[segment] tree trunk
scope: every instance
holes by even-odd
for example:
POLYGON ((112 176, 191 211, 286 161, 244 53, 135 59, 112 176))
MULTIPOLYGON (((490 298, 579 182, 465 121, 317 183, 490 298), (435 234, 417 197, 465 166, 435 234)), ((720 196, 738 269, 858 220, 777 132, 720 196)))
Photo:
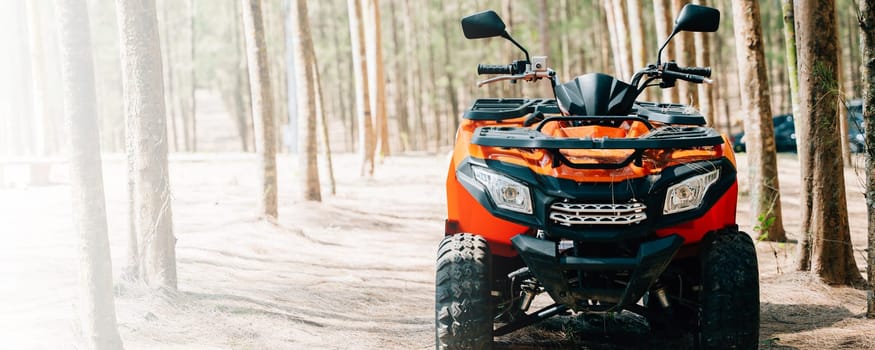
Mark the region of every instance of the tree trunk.
POLYGON ((78 317, 85 349, 121 349, 123 345, 117 329, 113 289, 111 259, 107 228, 98 127, 94 70, 87 9, 85 2, 68 0, 55 0, 58 29, 64 102, 70 146, 70 177, 74 226, 77 235, 78 265, 78 317))
MULTIPOLYGON (((382 53, 381 23, 378 0, 360 0, 365 2, 364 10, 365 42, 367 57, 367 70, 369 86, 371 110, 374 114, 375 138, 374 146, 379 146, 378 152, 381 159, 390 155, 388 128, 388 122, 386 110, 386 80, 384 74, 384 63, 382 53)), ((377 149, 372 149, 371 153, 376 153, 377 149)))
POLYGON ((739 72, 740 79, 746 83, 741 86, 742 105, 745 109, 745 138, 747 146, 749 175, 754 217, 753 228, 760 234, 760 239, 775 241, 786 241, 782 220, 774 135, 763 44, 759 4, 757 0, 740 0, 733 2, 733 14, 739 72))
MULTIPOLYGON (((672 20, 670 0, 653 0, 654 12, 657 36, 659 45, 666 41, 672 30, 672 20)), ((676 103, 680 101, 678 88, 669 88, 667 89, 662 89, 662 101, 666 103, 676 103)), ((674 53, 672 49, 676 42, 666 47, 663 54, 662 61, 668 61, 674 58, 674 53)))
POLYGON ((800 164, 802 188, 800 192, 801 220, 799 245, 796 268, 800 271, 810 271, 811 235, 810 226, 812 205, 810 167, 806 134, 802 132, 804 126, 810 116, 801 114, 799 99, 799 86, 796 44, 796 33, 794 23, 795 18, 793 4, 793 0, 782 0, 782 6, 785 42, 785 53, 787 57, 787 65, 791 96, 792 114, 793 112, 798 157, 800 164))
MULTIPOLYGON (((454 69, 447 69, 445 76, 447 81, 446 92, 449 105, 449 112, 447 116, 447 122, 448 126, 446 130, 447 140, 446 144, 451 144, 455 141, 452 139, 459 127, 461 115, 460 108, 455 84, 454 69)), ((444 35, 443 42, 444 60, 446 67, 452 67, 453 65, 451 53, 452 51, 448 35, 444 35)), ((445 34, 450 32, 449 21, 442 19, 445 34)), ((542 41, 548 41, 547 37, 542 37, 542 41)))
POLYGON ((241 147, 244 152, 249 152, 253 143, 253 121, 251 113, 251 101, 250 84, 248 74, 248 64, 247 60, 243 25, 241 21, 241 7, 239 2, 235 1, 231 3, 232 11, 233 38, 234 52, 237 59, 236 66, 231 69, 233 76, 233 82, 227 92, 222 94, 231 94, 226 98, 233 107, 230 112, 238 132, 241 144, 241 147))
POLYGON ((560 11, 563 26, 559 34, 561 62, 562 62, 561 69, 557 77, 561 81, 569 80, 575 75, 571 71, 571 44, 570 35, 571 27, 568 0, 560 0, 559 13, 560 11))
POLYGON ((603 7, 605 11, 605 17, 608 30, 609 40, 611 50, 612 64, 614 71, 613 75, 619 78, 624 74, 624 70, 622 57, 625 57, 620 51, 620 47, 617 29, 617 22, 614 10, 613 0, 603 0, 603 7))
MULTIPOLYGON (((864 125, 875 126, 875 4, 865 1, 860 1, 859 24, 861 31, 860 47, 862 52, 862 67, 863 115, 864 125)), ((867 207, 868 231, 868 247, 867 274, 869 285, 867 293, 867 308, 866 317, 871 319, 875 318, 875 127, 869 127, 865 129, 866 151, 866 187, 865 194, 867 207)))
POLYGON ((358 127, 359 132, 358 137, 360 165, 360 176, 372 176, 374 169, 374 158, 373 147, 374 143, 369 91, 369 87, 367 71, 367 58, 365 44, 362 6, 360 0, 348 0, 348 9, 350 21, 350 33, 356 94, 356 99, 358 127))
POLYGON ((259 204, 261 213, 269 218, 276 219, 278 215, 277 208, 276 142, 276 134, 271 87, 264 27, 262 14, 261 0, 241 0, 243 20, 247 51, 252 110, 255 127, 256 151, 259 156, 259 177, 261 192, 259 204))
POLYGON ((176 290, 177 284, 175 253, 176 239, 173 234, 171 202, 167 155, 167 135, 164 93, 161 74, 162 70, 155 3, 150 0, 145 0, 136 4, 121 0, 117 0, 116 4, 119 21, 126 117, 131 119, 134 142, 135 200, 137 207, 137 219, 136 230, 140 236, 141 276, 146 284, 155 288, 176 290))
POLYGON ((800 114, 808 117, 803 124, 803 132, 806 136, 811 173, 812 217, 811 223, 812 239, 812 270, 825 282, 831 284, 857 284, 862 282, 853 254, 849 231, 842 162, 838 134, 837 107, 838 103, 837 88, 837 30, 835 20, 835 5, 833 0, 798 0, 795 4, 797 43, 799 67, 800 114))
POLYGON ((614 42, 618 48, 619 57, 614 58, 620 62, 620 70, 621 74, 618 76, 621 80, 630 81, 633 74, 634 68, 632 49, 632 45, 630 39, 630 33, 626 8, 626 0, 612 0, 613 20, 615 28, 616 38, 614 42))
POLYGON ((299 168, 301 172, 300 183, 302 199, 309 201, 321 201, 321 196, 318 171, 316 122, 317 118, 316 109, 316 89, 313 70, 316 66, 306 2, 305 0, 295 0, 291 7, 291 17, 293 22, 291 35, 296 38, 294 47, 296 79, 298 127, 298 150, 299 168))
MULTIPOLYGON (((316 88, 316 113, 319 118, 319 122, 321 126, 321 130, 324 150, 326 158, 326 165, 328 176, 331 196, 336 194, 336 183, 333 169, 333 165, 328 126, 328 121, 326 117, 324 100, 323 95, 323 89, 321 83, 321 75, 318 68, 318 65, 314 64, 313 71, 316 88)), ((316 62, 314 57, 314 63, 316 62)))
MULTIPOLYGON (((693 33, 689 32, 679 32, 673 40, 674 53, 675 55, 674 60, 681 66, 691 66, 695 65, 695 58, 694 53, 695 49, 694 44, 693 33)), ((694 107, 698 107, 698 90, 690 83, 683 81, 678 81, 675 89, 677 90, 680 98, 678 102, 682 104, 687 104, 694 107)), ((688 2, 684 0, 672 0, 672 6, 675 16, 680 13, 681 9, 688 2)), ((733 6, 738 2, 733 1, 733 6)))
POLYGON ((406 61, 410 59, 407 48, 410 44, 405 33, 405 41, 399 40, 399 33, 402 29, 397 26, 400 20, 396 14, 396 1, 390 2, 390 18, 392 18, 393 51, 399 54, 395 61, 395 67, 394 71, 399 74, 390 75, 390 79, 394 82, 393 86, 395 89, 395 106, 394 113, 397 119, 398 124, 400 151, 404 152, 410 149, 410 141, 409 110, 407 104, 408 95, 407 94, 407 82, 410 80, 402 74, 409 74, 410 68, 406 65, 406 61), (404 57, 401 57, 400 53, 404 53, 404 57))
MULTIPOLYGON (((708 126, 716 127, 716 121, 714 103, 712 91, 712 84, 697 84, 698 95, 699 99, 699 110, 707 119, 708 126)), ((709 42, 710 33, 695 33, 694 36, 695 41, 696 65, 702 67, 711 67, 710 46, 710 40, 709 42)), ((708 0, 699 0, 697 3, 704 6, 709 6, 708 0)))
MULTIPOLYGON (((628 8, 629 28, 630 32, 632 59, 632 72, 646 67, 649 61, 647 46, 653 44, 646 41, 645 26, 643 21, 641 0, 629 0, 627 3, 628 8)), ((645 89, 640 98, 642 100, 652 100, 650 89, 645 89)))
MULTIPOLYGON (((347 103, 348 94, 343 88, 343 84, 332 84, 337 88, 336 92, 338 96, 339 105, 344 126, 344 130, 347 132, 344 138, 345 140, 346 150, 351 152, 355 150, 353 140, 355 139, 356 131, 356 123, 353 119, 353 114, 349 112, 350 107, 347 103)), ((335 50, 337 50, 339 56, 343 56, 340 53, 343 47, 340 42, 339 28, 335 28, 332 31, 332 38, 335 50)), ((345 62, 347 61, 340 61, 334 64, 330 64, 335 67, 335 76, 340 77, 344 76, 341 70, 342 68, 347 69, 353 68, 345 62)), ((351 58, 351 54, 347 57, 351 58)))
POLYGON ((846 102, 844 96, 846 96, 844 92, 844 82, 845 80, 842 74, 843 60, 841 53, 841 43, 839 40, 836 44, 839 54, 837 58, 838 60, 837 88, 840 96, 838 113, 839 111, 839 137, 841 148, 841 154, 843 161, 843 166, 852 167, 852 161, 848 136, 848 113, 846 102))

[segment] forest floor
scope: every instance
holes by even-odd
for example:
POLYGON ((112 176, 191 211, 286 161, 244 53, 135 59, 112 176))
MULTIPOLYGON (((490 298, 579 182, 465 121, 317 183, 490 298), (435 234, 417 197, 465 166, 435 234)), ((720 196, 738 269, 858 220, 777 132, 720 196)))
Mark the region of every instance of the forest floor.
MULTIPOLYGON (((110 157, 103 163, 120 332, 127 349, 433 349, 434 253, 442 234, 445 211, 444 184, 447 160, 445 156, 395 156, 382 161, 372 179, 360 179, 354 155, 336 156, 337 194, 317 203, 297 202, 296 161, 287 155, 279 158, 280 199, 279 220, 274 224, 258 218, 256 211, 255 156, 243 154, 174 154, 171 159, 172 208, 177 245, 178 293, 154 295, 141 286, 118 281, 125 258, 127 224, 124 162, 118 157, 110 157)), ((50 186, 28 187, 15 182, 26 176, 10 167, 0 189, 0 315, 0 347, 14 349, 56 349, 76 347, 74 311, 76 276, 75 239, 71 223, 70 193, 63 166, 56 166, 50 186)), ((761 277, 761 345, 765 349, 875 349, 875 321, 865 320, 865 292, 856 289, 830 287, 794 270, 795 244, 757 243, 761 277)), ((498 349, 562 348, 626 349, 659 347, 646 337, 647 325, 633 316, 622 314, 610 320, 578 316, 563 316, 500 338, 498 349)), ((796 239, 799 225, 799 167, 793 155, 781 155, 779 162, 785 228, 796 239)), ((858 265, 864 270, 866 216, 860 176, 846 168, 850 220, 858 265)), ((743 193, 739 205, 739 224, 749 232, 753 222, 747 196, 743 193)), ((745 169, 740 169, 742 192, 746 188, 745 169)))

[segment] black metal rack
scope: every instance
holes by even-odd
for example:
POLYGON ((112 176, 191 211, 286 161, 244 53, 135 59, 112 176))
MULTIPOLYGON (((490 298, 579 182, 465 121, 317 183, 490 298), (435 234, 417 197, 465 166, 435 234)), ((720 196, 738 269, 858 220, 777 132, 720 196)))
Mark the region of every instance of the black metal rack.
POLYGON ((463 117, 470 120, 488 120, 497 121, 522 117, 537 112, 541 112, 547 114, 560 114, 559 108, 554 99, 534 99, 512 98, 499 99, 491 98, 477 99, 472 106, 464 113, 463 117))

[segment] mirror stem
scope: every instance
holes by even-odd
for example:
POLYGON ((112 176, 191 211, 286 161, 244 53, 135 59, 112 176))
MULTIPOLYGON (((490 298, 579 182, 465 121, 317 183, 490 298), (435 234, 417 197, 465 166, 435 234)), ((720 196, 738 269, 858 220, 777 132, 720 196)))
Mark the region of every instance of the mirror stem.
POLYGON ((658 69, 661 65, 662 61, 661 63, 662 55, 663 51, 672 38, 679 32, 677 28, 676 26, 671 33, 666 39, 661 46, 658 52, 657 59, 657 63, 656 65, 658 69))
POLYGON ((529 54, 527 50, 521 45, 511 37, 507 31, 505 31, 501 36, 510 41, 521 50, 522 50, 525 55, 527 64, 531 64, 531 62, 529 54))

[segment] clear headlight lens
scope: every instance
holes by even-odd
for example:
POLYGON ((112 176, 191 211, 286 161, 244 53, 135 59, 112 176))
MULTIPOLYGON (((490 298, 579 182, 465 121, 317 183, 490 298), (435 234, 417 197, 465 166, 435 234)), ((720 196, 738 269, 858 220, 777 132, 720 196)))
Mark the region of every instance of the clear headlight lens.
POLYGON ((715 170, 708 173, 692 177, 669 187, 665 198, 663 214, 671 214, 695 209, 700 206, 709 187, 716 182, 719 177, 719 170, 715 170))
POLYGON ((473 173, 475 178, 486 187, 488 194, 497 207, 517 212, 528 214, 532 214, 532 203, 529 188, 525 185, 508 177, 479 166, 472 166, 473 173))

